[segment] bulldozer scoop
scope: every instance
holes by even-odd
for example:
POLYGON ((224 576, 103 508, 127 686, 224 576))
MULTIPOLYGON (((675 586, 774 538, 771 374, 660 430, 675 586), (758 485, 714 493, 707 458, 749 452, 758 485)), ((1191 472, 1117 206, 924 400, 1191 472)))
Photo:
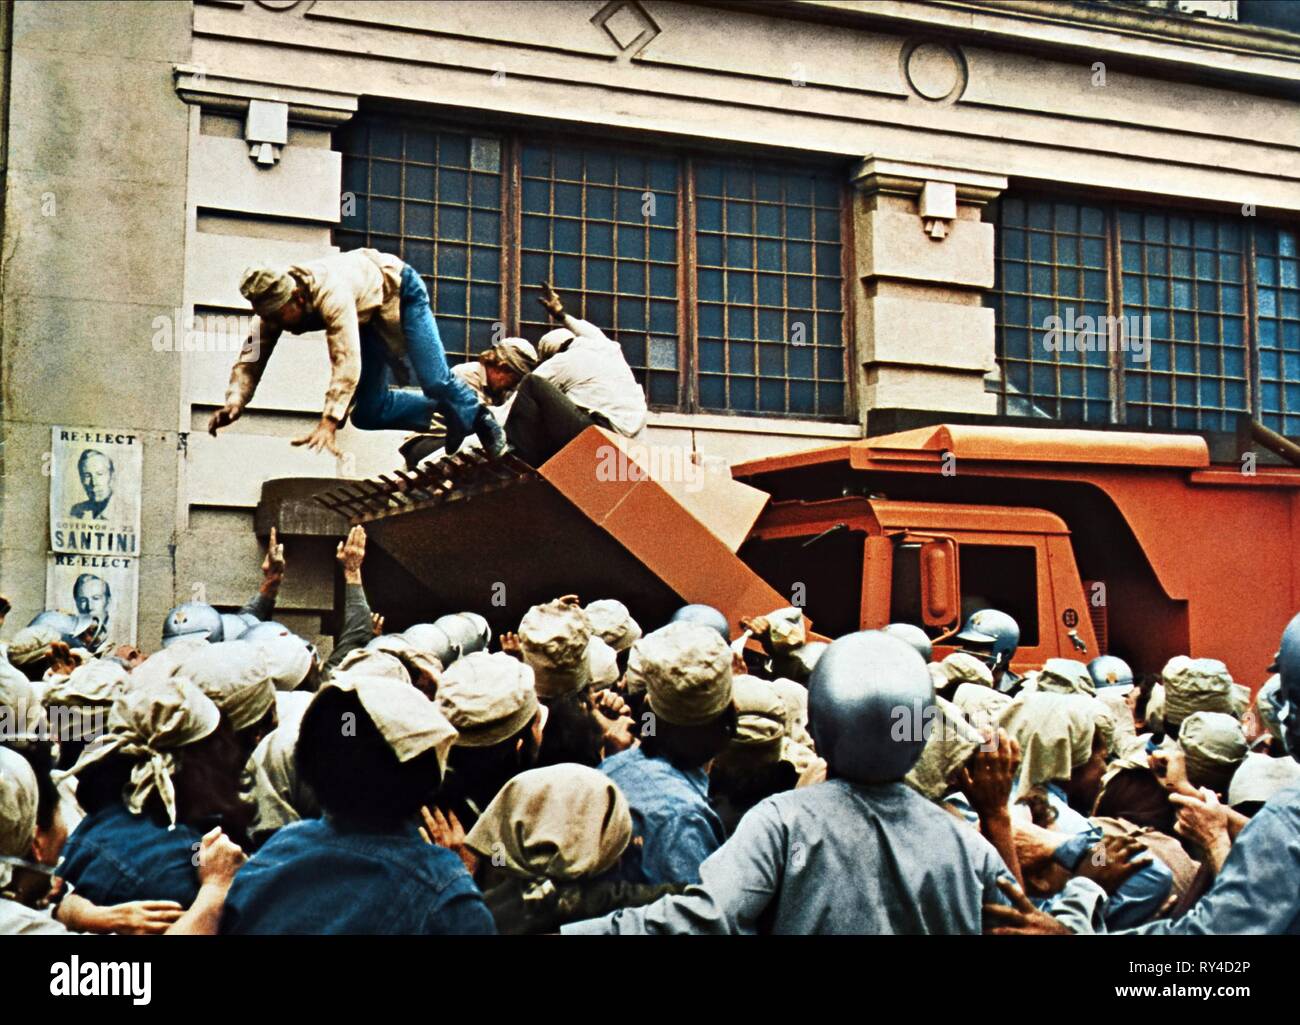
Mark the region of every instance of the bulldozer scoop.
POLYGON ((575 592, 584 603, 599 598, 621 599, 647 628, 662 623, 684 602, 704 602, 722 609, 735 629, 739 617, 760 614, 790 604, 734 555, 768 500, 766 493, 684 461, 684 454, 650 448, 592 426, 535 471, 517 460, 493 461, 479 455, 453 456, 414 473, 351 485, 319 497, 321 503, 366 526, 374 556, 368 553, 365 579, 372 606, 384 614, 389 631, 460 609, 481 611, 496 632, 513 630, 529 606, 575 592))

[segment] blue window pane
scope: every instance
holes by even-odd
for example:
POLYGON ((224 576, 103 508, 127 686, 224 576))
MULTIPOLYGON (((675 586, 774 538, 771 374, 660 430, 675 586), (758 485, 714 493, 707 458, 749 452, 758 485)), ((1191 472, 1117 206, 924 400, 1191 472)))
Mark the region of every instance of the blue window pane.
POLYGON ((473 246, 471 258, 471 276, 476 281, 500 281, 500 250, 486 246, 473 246))
POLYGON ((755 367, 755 347, 751 344, 747 345, 743 344, 732 343, 728 345, 729 373, 753 375, 755 367))
POLYGON ((617 192, 616 201, 616 220, 638 223, 646 219, 645 207, 648 200, 642 192, 619 188, 617 192))
POLYGON ((752 204, 743 202, 731 201, 726 204, 726 228, 729 233, 740 233, 749 234, 753 232, 753 209, 752 204))
POLYGON ((586 190, 586 214, 588 218, 599 220, 614 220, 614 190, 609 188, 595 187, 589 186, 586 190))
POLYGON ((438 236, 443 239, 465 240, 469 238, 469 225, 468 212, 466 208, 443 206, 439 210, 438 236))
POLYGON ((650 330, 661 333, 675 333, 677 329, 677 321, 678 309, 676 301, 666 301, 652 300, 649 305, 650 315, 650 330))
POLYGON ((586 153, 586 179, 589 184, 613 185, 615 181, 615 162, 612 154, 594 151, 586 153))
POLYGON ((699 353, 700 369, 705 372, 721 373, 725 371, 725 343, 720 341, 702 340, 699 344, 699 353))
POLYGON ((740 273, 733 271, 727 274, 727 300, 732 303, 752 304, 754 300, 754 274, 740 273))
POLYGON ((677 295, 677 277, 675 268, 666 266, 652 265, 650 269, 650 294, 657 296, 672 297, 677 295))
POLYGON ((723 297, 723 272, 718 270, 711 270, 701 269, 697 275, 697 290, 699 299, 703 301, 721 301, 723 297))
POLYGON ((758 204, 755 208, 755 229, 758 235, 777 237, 782 234, 781 223, 781 209, 778 205, 758 204))
POLYGON ((554 286, 558 288, 576 290, 581 288, 581 278, 582 262, 578 257, 557 254, 553 258, 554 286))
POLYGON ((799 309, 807 309, 812 307, 812 282, 810 278, 790 276, 787 280, 787 300, 790 308, 799 309))
POLYGON ((757 410, 756 391, 756 380, 752 378, 731 378, 730 383, 730 408, 739 411, 753 411, 757 410))
POLYGON ((782 255, 783 247, 780 242, 772 241, 766 241, 761 239, 756 242, 758 268, 764 270, 782 270, 782 255))
POLYGON ((726 245, 727 265, 731 267, 750 269, 753 265, 752 241, 748 238, 742 237, 738 238, 728 237, 726 245))
POLYGON ((629 331, 643 331, 647 329, 646 312, 644 300, 618 298, 615 305, 617 325, 619 330, 629 331))
POLYGON ((590 290, 609 292, 614 291, 614 260, 588 259, 586 263, 586 288, 590 290))
POLYGON ((734 339, 754 339, 754 311, 748 307, 740 307, 728 306, 727 311, 727 323, 728 337, 734 339))
POLYGON ((646 294, 646 282, 645 265, 640 263, 620 262, 618 266, 618 289, 619 293, 642 295, 646 294))
POLYGON ((722 170, 719 165, 705 164, 699 164, 696 168, 696 185, 697 193, 701 196, 711 196, 716 197, 723 195, 723 179, 722 170))
POLYGON ((793 380, 789 384, 790 394, 790 411, 794 413, 812 414, 816 412, 815 405, 815 387, 813 383, 793 380))
POLYGON ((726 409, 726 398, 725 377, 701 374, 699 380, 699 400, 702 407, 706 409, 726 409))
POLYGON ((644 257, 646 241, 646 233, 647 229, 623 224, 619 224, 617 230, 617 251, 619 256, 625 258, 639 259, 644 257))
POLYGON ((554 233, 554 247, 556 251, 567 253, 579 253, 581 249, 581 222, 575 221, 561 220, 557 219, 552 222, 554 233))
POLYGON ((677 258, 677 248, 676 231, 656 228, 651 228, 649 232, 650 243, 649 248, 650 259, 663 262, 675 262, 677 258))
POLYGON ((409 199, 423 199, 432 201, 435 197, 434 174, 434 168, 408 165, 405 171, 405 183, 402 195, 409 199))
POLYGON ((586 251, 589 256, 612 256, 614 252, 613 231, 613 226, 608 224, 594 223, 589 222, 585 227, 586 239, 586 251))
MULTIPOLYGON (((762 412, 785 412, 785 382, 781 380, 773 380, 759 379, 759 407, 762 412)), ((779 369, 775 373, 780 374, 779 369)))
POLYGON ((719 266, 723 264, 723 249, 721 236, 700 234, 697 238, 697 257, 699 262, 704 265, 719 266))
POLYGON ((811 273, 812 267, 811 255, 812 250, 810 245, 797 242, 788 242, 786 246, 786 270, 797 273, 811 273))
POLYGON ((786 337, 784 314, 780 310, 763 309, 758 310, 758 338, 769 341, 783 341, 786 337))

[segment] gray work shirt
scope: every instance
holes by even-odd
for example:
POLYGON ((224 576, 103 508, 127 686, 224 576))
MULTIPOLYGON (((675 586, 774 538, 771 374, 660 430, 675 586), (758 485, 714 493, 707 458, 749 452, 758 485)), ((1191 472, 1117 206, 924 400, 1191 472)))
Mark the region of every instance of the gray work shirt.
POLYGON ((996 885, 998 877, 1012 878, 998 853, 977 831, 899 782, 866 785, 833 780, 810 787, 776 794, 755 806, 740 822, 734 835, 701 865, 701 884, 645 906, 562 927, 563 933, 852 934, 979 934, 983 902, 1006 903, 996 885))

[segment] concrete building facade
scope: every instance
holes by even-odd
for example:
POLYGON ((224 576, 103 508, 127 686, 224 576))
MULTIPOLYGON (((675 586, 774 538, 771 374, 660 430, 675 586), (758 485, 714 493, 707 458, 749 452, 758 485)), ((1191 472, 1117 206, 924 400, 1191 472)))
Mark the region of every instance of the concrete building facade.
MULTIPOLYGON (((215 439, 204 432, 247 328, 237 275, 252 258, 294 261, 364 244, 399 253, 425 276, 449 354, 466 359, 503 334, 540 334, 539 279, 621 342, 652 403, 648 440, 729 462, 946 417, 1207 432, 1222 441, 1242 416, 1300 434, 1300 320, 1296 241, 1300 220, 1300 33, 1234 21, 1236 5, 881 0, 695 4, 648 0, 433 3, 265 0, 5 5, 2 298, 3 464, 0 582, 15 605, 9 634, 45 603, 51 425, 132 429, 144 439, 138 638, 151 649, 170 605, 193 598, 236 607, 254 590, 271 510, 263 484, 288 478, 358 478, 394 469, 400 434, 342 431, 342 460, 289 446, 317 418, 329 371, 321 336, 285 337, 246 416, 215 439)), ((279 618, 311 637, 334 629, 333 538, 282 524, 290 565, 279 618)))

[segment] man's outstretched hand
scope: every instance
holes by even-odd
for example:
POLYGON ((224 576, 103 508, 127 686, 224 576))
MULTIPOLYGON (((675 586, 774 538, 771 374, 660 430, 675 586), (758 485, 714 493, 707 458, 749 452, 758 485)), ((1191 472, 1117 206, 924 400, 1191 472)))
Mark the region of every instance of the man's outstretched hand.
POLYGON ((265 581, 279 583, 284 576, 286 564, 283 544, 278 542, 276 527, 271 526, 267 551, 261 566, 261 570, 265 581))
POLYGON ((343 569, 345 584, 362 584, 361 568, 364 561, 366 544, 366 536, 363 526, 353 526, 345 540, 338 543, 335 557, 343 569))
POLYGON ((560 298, 549 282, 540 282, 543 293, 538 299, 539 303, 545 308, 550 316, 558 321, 564 317, 564 308, 560 298))
POLYGON ((1011 902, 1011 906, 991 903, 983 904, 984 922, 983 932, 988 935, 1073 935, 1072 930, 1051 916, 1035 908, 1022 891, 1007 879, 998 879, 998 886, 1011 902))
POLYGON ((326 450, 336 456, 342 457, 342 453, 337 445, 336 436, 339 422, 328 416, 323 416, 315 428, 306 436, 291 441, 292 446, 306 446, 309 451, 316 452, 326 450))
POLYGON ((242 410, 237 406, 228 404, 214 411, 209 420, 208 427, 209 434, 215 437, 219 429, 228 426, 241 416, 242 410))

